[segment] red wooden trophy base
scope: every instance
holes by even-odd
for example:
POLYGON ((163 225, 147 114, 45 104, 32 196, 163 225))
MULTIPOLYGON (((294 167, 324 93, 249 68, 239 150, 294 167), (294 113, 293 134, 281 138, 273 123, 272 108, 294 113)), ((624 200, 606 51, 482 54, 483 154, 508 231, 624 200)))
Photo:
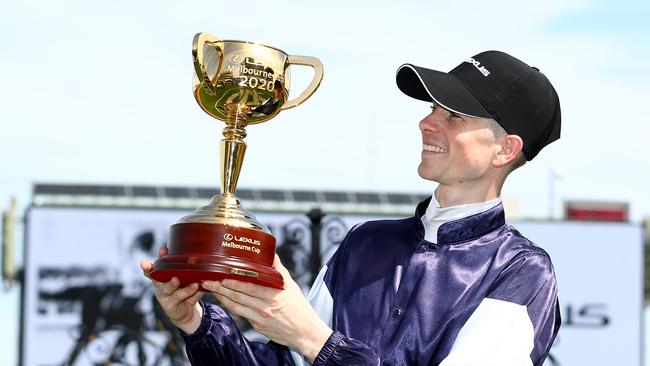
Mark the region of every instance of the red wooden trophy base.
POLYGON ((276 241, 273 236, 258 230, 221 224, 207 223, 179 223, 171 226, 168 247, 168 254, 157 259, 154 263, 154 268, 150 275, 155 280, 161 282, 167 282, 173 277, 179 278, 181 288, 193 283, 200 283, 205 280, 215 281, 227 278, 250 282, 269 287, 283 289, 283 279, 280 273, 272 266, 274 259, 276 241))

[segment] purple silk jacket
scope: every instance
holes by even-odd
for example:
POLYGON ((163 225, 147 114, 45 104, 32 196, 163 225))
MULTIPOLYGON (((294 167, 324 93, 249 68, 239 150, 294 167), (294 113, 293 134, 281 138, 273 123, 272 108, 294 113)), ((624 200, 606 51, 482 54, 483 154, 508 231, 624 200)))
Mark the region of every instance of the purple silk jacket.
MULTIPOLYGON (((555 274, 548 254, 505 223, 502 204, 483 212, 443 224, 439 229, 436 244, 424 241, 424 228, 421 219, 429 203, 429 198, 418 205, 415 216, 406 219, 373 221, 358 225, 351 230, 322 271, 309 296, 315 308, 334 331, 315 360, 313 365, 501 365, 543 365, 560 325, 560 318, 555 274)), ((205 310, 201 325, 194 334, 184 336, 188 355, 193 365, 307 365, 300 355, 286 347, 273 343, 250 342, 244 338, 229 315, 218 306, 202 304, 205 310)))

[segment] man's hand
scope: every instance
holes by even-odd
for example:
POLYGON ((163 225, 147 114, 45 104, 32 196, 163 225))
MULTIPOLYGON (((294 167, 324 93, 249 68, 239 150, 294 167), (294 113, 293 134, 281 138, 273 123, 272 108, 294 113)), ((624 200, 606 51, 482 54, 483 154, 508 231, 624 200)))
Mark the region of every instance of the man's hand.
POLYGON ((222 281, 203 281, 204 289, 210 290, 226 309, 231 313, 248 319, 253 327, 258 331, 277 343, 295 348, 306 357, 312 363, 333 331, 322 321, 302 293, 300 288, 290 275, 287 269, 282 265, 277 254, 273 265, 283 277, 285 289, 281 290, 262 286, 250 283, 227 279, 222 281))
MULTIPOLYGON (((173 324, 187 334, 192 334, 199 328, 203 314, 203 310, 198 301, 204 293, 198 291, 199 285, 195 283, 191 284, 184 288, 179 289, 180 282, 178 278, 174 277, 169 281, 164 283, 158 282, 150 278, 149 274, 153 269, 153 263, 147 260, 141 260, 140 266, 145 276, 150 279, 155 288, 155 296, 167 316, 169 317, 173 324)), ((161 248, 159 252, 159 256, 164 256, 167 252, 167 248, 161 248)))

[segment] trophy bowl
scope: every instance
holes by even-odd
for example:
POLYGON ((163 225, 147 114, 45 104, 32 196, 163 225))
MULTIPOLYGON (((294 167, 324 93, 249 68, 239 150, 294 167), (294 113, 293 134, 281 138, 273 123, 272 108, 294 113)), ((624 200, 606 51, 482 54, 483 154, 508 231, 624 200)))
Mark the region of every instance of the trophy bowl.
POLYGON ((290 55, 276 48, 252 42, 220 39, 207 33, 199 33, 194 36, 192 51, 194 70, 193 93, 198 104, 209 115, 224 122, 223 138, 220 142, 220 193, 214 196, 206 206, 200 207, 171 226, 167 254, 157 259, 150 275, 156 281, 165 282, 174 277, 179 278, 181 287, 207 280, 219 280, 231 278, 276 288, 283 288, 283 278, 273 266, 276 240, 266 226, 257 220, 253 214, 243 208, 235 193, 247 145, 243 140, 247 134, 245 128, 249 125, 267 122, 283 110, 295 107, 310 97, 319 86, 323 76, 322 63, 315 57, 290 55), (308 66, 314 68, 314 77, 305 90, 294 99, 288 100, 290 85, 290 65, 308 66))

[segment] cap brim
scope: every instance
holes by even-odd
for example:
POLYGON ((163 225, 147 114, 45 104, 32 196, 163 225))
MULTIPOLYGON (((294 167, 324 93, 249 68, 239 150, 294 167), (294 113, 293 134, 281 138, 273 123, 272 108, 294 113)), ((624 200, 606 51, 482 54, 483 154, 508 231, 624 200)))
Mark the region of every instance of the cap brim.
POLYGON ((476 99, 459 79, 453 75, 408 64, 404 64, 397 69, 396 80, 398 88, 404 93, 410 97, 424 101, 433 102, 452 112, 473 117, 494 118, 482 104, 476 99))

